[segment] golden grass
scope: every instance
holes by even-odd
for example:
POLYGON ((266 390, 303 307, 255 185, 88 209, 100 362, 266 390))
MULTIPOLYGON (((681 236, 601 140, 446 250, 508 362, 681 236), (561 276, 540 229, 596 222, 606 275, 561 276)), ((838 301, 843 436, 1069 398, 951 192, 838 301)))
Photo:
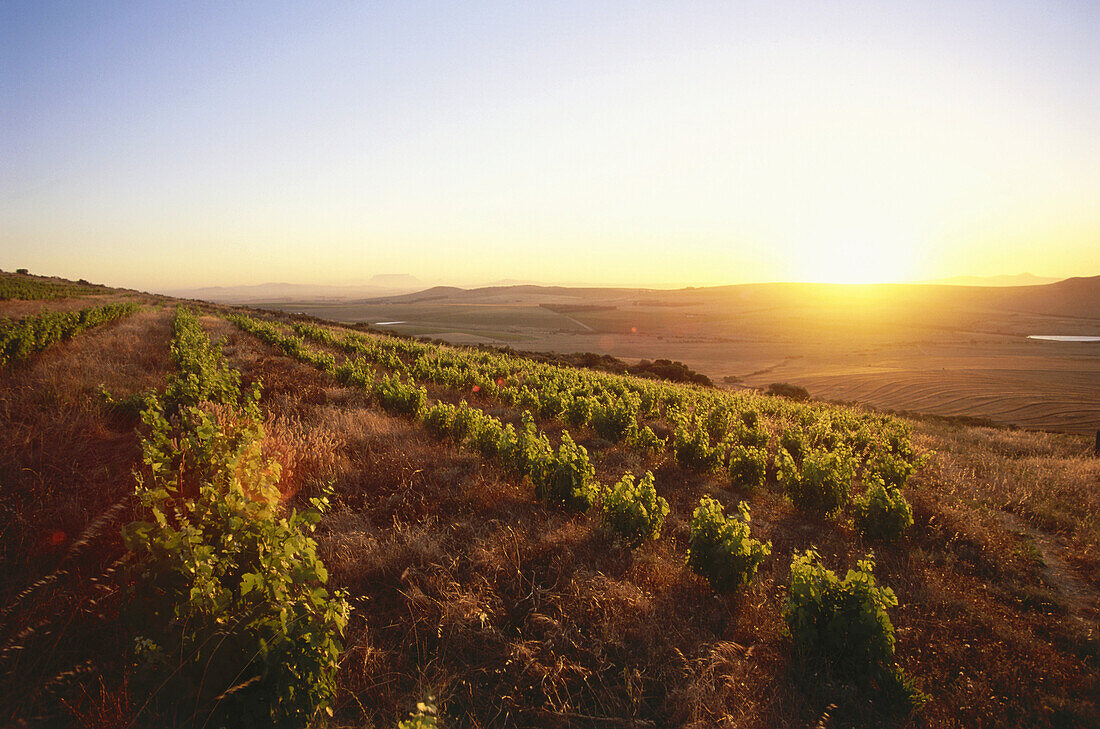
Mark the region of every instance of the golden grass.
MULTIPOLYGON (((625 470, 653 469, 672 510, 660 541, 629 553, 596 530, 594 520, 544 507, 534 500, 530 484, 518 483, 472 454, 435 441, 419 426, 372 409, 363 397, 216 319, 205 319, 208 332, 226 339, 225 352, 247 382, 263 379, 268 450, 284 464, 284 492, 292 506, 313 495, 320 482, 335 481, 334 506, 318 526, 319 551, 331 573, 331 585, 349 589, 354 609, 341 665, 336 721, 339 726, 390 726, 429 693, 438 698, 446 726, 684 726, 688 727, 903 726, 1070 726, 1096 723, 1100 647, 1090 613, 1075 608, 1032 551, 1033 537, 1003 520, 1005 512, 1063 539, 1070 574, 1083 577, 1095 532, 1096 464, 1085 456, 1081 439, 1037 433, 965 428, 917 421, 918 446, 940 452, 907 490, 917 520, 910 541, 901 548, 877 548, 877 576, 896 591, 902 604, 893 612, 900 663, 933 700, 920 716, 899 715, 841 677, 793 652, 781 636, 781 612, 791 553, 814 544, 840 573, 871 548, 847 525, 805 519, 771 487, 753 494, 731 491, 717 478, 684 471, 669 457, 644 458, 622 447, 601 448, 591 433, 579 433, 578 442, 589 445, 601 480, 616 479, 625 470), (713 494, 729 508, 741 497, 752 500, 754 534, 773 542, 775 553, 746 592, 719 596, 683 565, 691 510, 703 494, 713 494)), ((126 715, 125 672, 104 657, 80 694, 65 694, 73 724, 97 727, 96 712, 109 717, 126 715)), ((167 318, 144 315, 143 322, 166 357, 167 318)), ((89 483, 87 489, 132 489, 132 481, 116 469, 117 485, 89 483)), ((110 380, 121 389, 132 370, 110 380)), ((12 441, 24 460, 35 453, 12 441)), ((133 341, 128 361, 145 350, 133 341)), ((497 413, 512 421, 517 414, 501 407, 497 413)))

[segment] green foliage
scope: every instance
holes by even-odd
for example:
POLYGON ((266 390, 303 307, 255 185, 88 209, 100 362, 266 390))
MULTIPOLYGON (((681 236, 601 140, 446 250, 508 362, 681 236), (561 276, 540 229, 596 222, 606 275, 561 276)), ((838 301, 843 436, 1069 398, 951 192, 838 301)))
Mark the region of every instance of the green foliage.
POLYGON ((190 310, 181 307, 176 310, 174 321, 174 338, 171 344, 171 356, 179 372, 170 378, 164 398, 165 408, 171 413, 183 407, 196 406, 203 402, 210 401, 237 407, 239 403, 241 382, 239 372, 230 367, 224 359, 220 347, 211 343, 198 320, 190 310))
POLYGON ((852 516, 856 527, 865 538, 886 542, 896 542, 904 538, 906 532, 913 524, 912 509, 897 487, 884 483, 880 477, 874 476, 862 495, 852 501, 852 516))
POLYGON ((471 430, 470 445, 485 458, 490 459, 498 457, 509 442, 514 441, 515 437, 514 430, 511 425, 503 426, 501 421, 478 410, 471 408, 477 414, 471 430))
POLYGON ((748 447, 758 448, 762 449, 766 448, 770 439, 770 434, 763 421, 757 420, 751 425, 748 424, 743 420, 735 422, 731 432, 731 437, 735 442, 748 447))
POLYGON ((722 505, 711 497, 703 497, 693 514, 687 563, 694 572, 706 578, 716 591, 736 591, 751 581, 759 566, 771 553, 771 543, 763 543, 750 537, 750 514, 748 505, 741 501, 738 506, 739 516, 726 517, 722 505))
POLYGON ((504 467, 515 474, 531 477, 535 482, 543 481, 543 475, 553 457, 553 449, 546 434, 539 432, 530 413, 525 411, 521 418, 521 427, 517 430, 511 430, 499 449, 499 456, 504 467))
POLYGON ((456 406, 442 402, 438 402, 432 406, 426 409, 423 415, 423 422, 426 428, 432 435, 441 440, 450 437, 455 427, 456 406))
POLYGON ((672 444, 677 461, 682 467, 703 472, 711 472, 719 469, 722 459, 721 448, 712 445, 705 424, 699 416, 686 415, 678 419, 673 435, 672 444))
POLYGON ((0 300, 41 300, 73 297, 85 295, 102 291, 102 287, 97 287, 82 281, 77 284, 29 276, 27 269, 17 269, 16 275, 0 273, 0 300))
MULTIPOLYGON (((835 453, 846 464, 877 449, 913 464, 908 428, 894 418, 749 393, 724 393, 593 370, 563 367, 511 353, 466 349, 393 336, 343 331, 294 322, 295 333, 349 353, 349 361, 333 368, 335 376, 349 385, 374 391, 388 389, 375 384, 379 373, 401 381, 403 393, 415 399, 416 384, 430 383, 459 392, 476 393, 477 402, 490 401, 556 419, 574 429, 590 424, 602 438, 623 444, 646 455, 672 449, 683 466, 709 472, 723 465, 726 449, 739 447, 769 449, 774 424, 787 423, 787 429, 781 432, 778 463, 790 493, 810 510, 832 511, 847 500, 846 487, 832 489, 834 499, 799 498, 838 484, 810 469, 808 482, 802 474, 804 457, 812 450, 835 453), (660 439, 643 420, 663 417, 680 427, 667 439, 660 439)), ((519 441, 534 442, 473 407, 462 405, 452 413, 442 408, 423 416, 429 429, 492 458, 511 458, 519 441)), ((237 324, 264 337, 291 355, 326 369, 320 354, 289 339, 279 326, 239 317, 237 324)), ((406 402, 396 394, 388 409, 409 413, 427 403, 406 402)))
POLYGON ((587 426, 591 420, 596 404, 595 399, 589 396, 574 396, 568 403, 565 409, 564 416, 567 423, 571 426, 577 428, 587 426))
POLYGON ((716 442, 722 441, 734 420, 734 413, 726 406, 719 405, 706 412, 702 419, 704 428, 711 441, 716 442))
POLYGON ((439 725, 437 715, 437 711, 433 697, 428 697, 427 702, 418 702, 416 711, 411 713, 410 718, 398 723, 397 729, 438 729, 439 725))
POLYGON ((142 443, 146 474, 139 477, 136 493, 145 517, 123 527, 123 539, 129 553, 124 574, 129 595, 128 622, 136 631, 134 658, 139 667, 136 684, 149 695, 148 705, 161 723, 183 723, 201 719, 214 725, 299 727, 311 725, 331 710, 342 635, 350 610, 344 596, 326 591, 327 574, 310 535, 327 504, 327 498, 313 498, 309 510, 284 513, 279 500, 280 463, 264 454, 258 387, 245 396, 225 389, 234 379, 216 348, 195 336, 197 323, 189 312, 179 311, 172 356, 186 367, 170 378, 171 405, 150 394, 142 418, 148 432, 142 443))
POLYGON ((575 443, 568 432, 563 432, 561 445, 553 458, 547 465, 545 476, 536 486, 536 495, 544 501, 578 511, 585 511, 596 501, 601 487, 595 479, 595 470, 590 461, 586 448, 575 443))
POLYGON ((601 404, 593 409, 592 422, 593 427, 601 437, 614 442, 623 441, 637 428, 637 420, 640 403, 640 397, 629 393, 601 404))
POLYGON ((800 464, 808 451, 809 447, 806 437, 801 427, 795 426, 782 429, 779 440, 779 445, 789 453, 797 464, 800 464))
POLYGON ((4 318, 0 319, 0 367, 25 358, 46 348, 56 342, 71 338, 82 331, 113 321, 136 311, 140 307, 132 303, 85 308, 78 311, 58 312, 48 312, 15 320, 4 318))
POLYGON ((668 501, 657 495, 652 472, 647 472, 637 484, 632 474, 625 474, 623 478, 602 495, 600 514, 601 524, 605 530, 618 536, 624 543, 633 548, 638 546, 646 540, 659 538, 664 519, 669 513, 668 501))
POLYGON ((657 436, 649 426, 642 426, 629 434, 626 443, 632 448, 642 453, 649 454, 658 454, 666 445, 666 440, 657 436))
POLYGON ((767 458, 767 453, 764 449, 746 446, 736 445, 729 450, 728 472, 733 485, 746 489, 755 489, 763 487, 765 482, 767 458))
POLYGON ((878 586, 873 573, 873 554, 868 554, 843 580, 822 565, 819 554, 812 548, 801 554, 795 553, 792 561, 789 594, 782 611, 787 631, 795 646, 808 654, 822 658, 844 673, 873 681, 911 705, 919 705, 926 699, 911 683, 894 663, 895 642, 894 631, 887 610, 899 604, 891 588, 878 586))
POLYGON ((842 448, 835 451, 809 450, 800 468, 785 450, 781 449, 777 458, 779 479, 783 485, 786 493, 796 507, 805 513, 820 516, 831 516, 847 504, 854 471, 853 460, 849 452, 842 448))
POLYGON ((374 395, 383 408, 388 412, 414 418, 418 417, 426 407, 427 394, 425 389, 409 382, 405 382, 397 375, 384 377, 374 385, 374 395))
POLYGON ((867 464, 867 471, 869 475, 878 477, 888 486, 896 488, 904 487, 915 470, 915 466, 889 449, 884 448, 876 451, 869 460, 867 464))

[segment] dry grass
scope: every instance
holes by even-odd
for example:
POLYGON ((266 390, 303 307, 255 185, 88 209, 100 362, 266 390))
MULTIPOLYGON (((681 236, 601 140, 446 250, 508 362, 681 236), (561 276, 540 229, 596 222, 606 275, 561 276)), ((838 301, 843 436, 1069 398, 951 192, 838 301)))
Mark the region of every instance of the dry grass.
POLYGON ((163 386, 168 369, 169 311, 147 310, 51 347, 24 364, 7 371, 0 386, 0 508, 3 531, 0 541, 0 598, 2 602, 0 662, 4 690, 0 695, 0 724, 16 715, 39 710, 55 718, 61 710, 81 725, 100 726, 123 701, 117 660, 125 651, 118 641, 118 622, 110 618, 117 606, 117 596, 111 592, 111 563, 121 552, 117 526, 126 519, 128 495, 133 491, 132 469, 141 459, 134 418, 107 407, 97 392, 100 384, 120 398, 163 386), (102 717, 87 725, 81 717, 102 717), (76 694, 63 693, 76 686, 76 694))
MULTIPOLYGON (((669 457, 646 458, 582 432, 602 480, 614 480, 625 470, 653 469, 672 510, 660 541, 630 553, 601 534, 590 517, 563 513, 535 502, 530 484, 518 483, 469 453, 432 440, 420 426, 374 411, 363 397, 216 319, 205 319, 207 330, 226 341, 225 352, 247 381, 263 380, 268 451, 283 461, 283 491, 292 504, 313 494, 321 481, 335 481, 334 507, 320 524, 316 537, 333 585, 350 590, 354 609, 340 670, 336 721, 339 726, 391 726, 427 694, 437 696, 447 727, 509 727, 1096 726, 1100 646, 1089 611, 1076 609, 1034 550, 1035 536, 1004 521, 1006 509, 1029 528, 1066 541, 1043 549, 1063 549, 1069 576, 1080 576, 1095 539, 1095 467, 1071 437, 917 423, 920 445, 940 453, 908 490, 917 522, 908 545, 877 549, 877 576, 896 591, 902 604, 894 613, 900 663, 933 700, 921 714, 907 716, 792 650, 781 636, 781 612, 791 553, 814 544, 840 572, 871 548, 844 524, 806 520, 770 487, 754 494, 726 490, 719 479, 682 470, 669 457), (774 542, 774 554, 742 595, 716 595, 684 566, 691 510, 705 492, 732 507, 740 497, 752 500, 754 533, 774 542)), ((125 670, 110 658, 126 653, 111 630, 112 604, 105 598, 97 612, 63 604, 91 655, 100 656, 93 673, 58 698, 58 714, 77 726, 123 725, 130 709, 125 670)), ((128 354, 113 361, 108 387, 122 394, 143 388, 167 369, 167 313, 143 316, 128 354), (160 350, 152 378, 124 365, 152 349, 160 350)), ((72 432, 26 414, 0 437, 44 429, 66 468, 88 467, 80 442, 95 418, 72 432)), ((121 466, 87 481, 74 500, 105 503, 133 484, 121 466)), ((49 377, 27 381, 24 405, 0 413, 48 412, 49 377)), ((137 453, 133 432, 108 462, 122 464, 137 453)), ((37 463, 31 441, 8 441, 22 462, 37 463)), ((122 426, 91 405, 105 431, 123 443, 122 426)), ((62 505, 48 501, 40 510, 23 503, 28 518, 44 519, 62 505)), ((20 684, 29 691, 52 676, 40 670, 20 684)), ((80 400, 79 389, 66 386, 52 398, 80 400)), ((82 358, 79 348, 56 355, 74 372, 70 357, 82 358)), ((513 421, 517 413, 498 407, 494 413, 513 421)))
MULTIPOLYGON (((749 494, 730 493, 714 478, 683 471, 669 459, 645 460, 621 447, 592 449, 600 478, 607 480, 629 469, 653 468, 673 510, 660 541, 630 554, 607 540, 585 516, 563 514, 534 503, 530 487, 515 483, 469 454, 433 441, 415 425, 372 411, 360 398, 305 367, 285 360, 244 335, 230 335, 228 352, 250 377, 263 377, 272 408, 324 426, 344 442, 335 459, 337 509, 322 522, 319 545, 335 580, 357 599, 340 681, 338 716, 344 724, 390 723, 426 694, 440 697, 448 726, 783 726, 974 725, 1063 725, 1096 720, 1097 642, 1086 625, 1071 619, 1057 591, 1021 550, 1021 538, 961 494, 986 488, 971 476, 930 469, 910 491, 919 524, 908 548, 879 550, 879 579, 895 588, 903 605, 895 612, 900 661, 934 699, 920 716, 899 715, 825 669, 793 656, 780 636, 783 591, 791 552, 813 544, 841 571, 869 549, 846 525, 807 521, 771 490, 751 495, 755 531, 774 542, 775 554, 746 594, 717 597, 683 566, 690 512, 702 493, 713 493, 728 505, 749 494)), ((1061 468, 1053 457, 1071 446, 1040 434, 1030 443, 1024 456, 1061 468)), ((983 448, 1011 459, 1011 444, 993 439, 983 448)), ((516 414, 500 407, 493 413, 513 420, 516 414)), ((590 433, 579 442, 599 446, 590 433)))
POLYGON ((115 396, 123 397, 163 386, 168 369, 169 312, 145 310, 123 320, 50 347, 26 365, 9 369, 0 385, 0 475, 4 529, 0 557, 0 596, 6 598, 34 577, 48 571, 95 516, 133 489, 129 472, 140 456, 133 420, 112 414, 97 393, 101 384, 115 396))
POLYGON ((141 303, 151 303, 155 297, 134 294, 112 293, 106 293, 70 298, 55 299, 23 300, 18 299, 0 300, 0 317, 16 319, 49 311, 56 312, 73 311, 95 306, 103 306, 109 304, 135 301, 141 303))

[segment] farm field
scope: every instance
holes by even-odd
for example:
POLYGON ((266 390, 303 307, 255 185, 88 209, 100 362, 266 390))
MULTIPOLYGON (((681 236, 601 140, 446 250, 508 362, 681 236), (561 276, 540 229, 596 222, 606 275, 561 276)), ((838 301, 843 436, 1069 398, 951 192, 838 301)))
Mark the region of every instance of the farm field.
MULTIPOLYGON (((316 718, 320 726, 394 726, 424 701, 435 707, 441 726, 732 726, 1089 726, 1100 722, 1100 464, 1089 436, 961 425, 933 418, 886 416, 865 409, 633 378, 385 336, 273 314, 118 292, 134 307, 19 357, 0 372, 0 678, 0 723, 76 727, 180 724, 267 704, 279 668, 260 673, 248 658, 237 676, 207 669, 237 654, 217 648, 200 664, 154 639, 153 597, 181 589, 161 574, 181 514, 212 494, 211 509, 240 509, 247 539, 287 539, 299 546, 285 553, 301 576, 265 598, 296 611, 312 628, 263 633, 315 677, 312 689, 278 710, 316 718), (867 579, 858 562, 873 551, 873 586, 852 591, 888 614, 890 640, 864 656, 865 637, 825 649, 794 619, 798 580, 814 580, 810 547, 839 579, 867 579), (708 547, 699 510, 708 504, 731 517, 721 533, 756 557, 729 564, 708 547), (317 512, 316 531, 292 519, 317 512), (736 517, 743 502, 752 520, 736 517)), ((279 584, 279 567, 231 549, 216 542, 242 562, 213 583, 226 602, 199 611, 196 592, 177 604, 193 612, 171 624, 189 641, 187 627, 230 615, 238 622, 265 613, 260 586, 279 584)), ((569 312, 569 317, 609 332, 620 324, 608 309, 569 312)), ((104 306, 77 296, 53 301, 61 312, 104 306)), ((1044 395, 1070 403, 1052 374, 1044 395)), ((913 403, 935 384, 914 379, 913 403)), ((886 636, 878 616, 862 630, 886 636)), ((1067 377, 1068 385, 1087 392, 1091 382, 1067 377)), ((1020 345, 1019 360, 1044 361, 1020 345)))
POLYGON ((605 353, 630 361, 661 358, 679 360, 721 385, 760 387, 780 380, 806 387, 813 396, 826 400, 857 401, 885 409, 976 417, 1026 427, 1088 434, 1100 428, 1100 347, 1095 343, 1044 342, 1026 339, 1031 334, 1096 335, 1100 330, 1100 279, 1093 277, 1044 285, 995 288, 918 285, 839 286, 800 284, 767 284, 684 290, 591 289, 521 286, 466 290, 442 288, 399 297, 342 303, 272 302, 259 307, 298 312, 349 323, 401 322, 379 328, 463 344, 483 343, 536 351, 605 353))

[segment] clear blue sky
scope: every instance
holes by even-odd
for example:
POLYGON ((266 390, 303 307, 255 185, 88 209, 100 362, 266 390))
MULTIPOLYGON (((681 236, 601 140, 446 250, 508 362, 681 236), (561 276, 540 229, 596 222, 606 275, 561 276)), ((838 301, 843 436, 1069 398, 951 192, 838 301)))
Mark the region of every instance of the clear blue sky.
POLYGON ((463 284, 502 278, 649 285, 712 284, 759 280, 907 280, 964 274, 1086 275, 1100 271, 1100 3, 1021 2, 839 3, 325 3, 9 2, 0 6, 0 265, 145 288, 273 281, 348 282, 396 271, 463 284))

